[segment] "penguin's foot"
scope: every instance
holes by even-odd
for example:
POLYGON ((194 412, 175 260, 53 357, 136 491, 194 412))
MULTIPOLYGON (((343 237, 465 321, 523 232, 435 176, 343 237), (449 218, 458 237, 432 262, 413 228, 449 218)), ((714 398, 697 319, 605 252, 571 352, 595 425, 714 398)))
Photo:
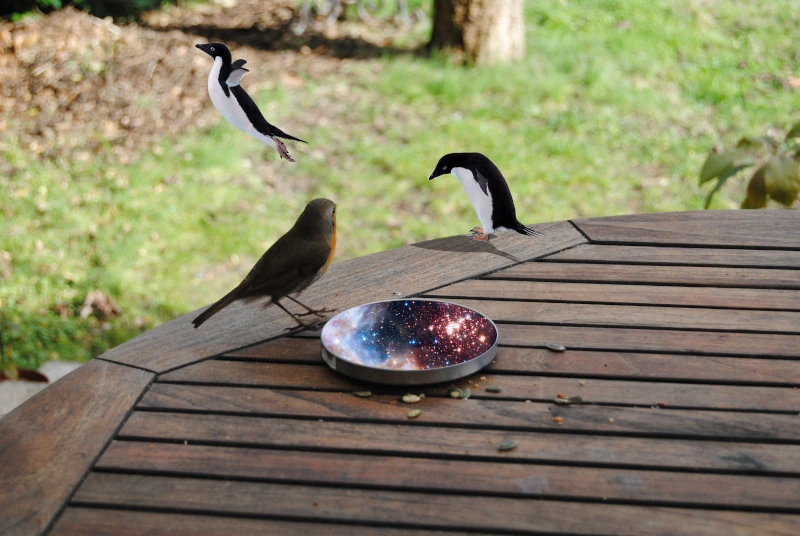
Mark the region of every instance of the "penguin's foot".
POLYGON ((482 232, 480 233, 475 233, 471 236, 471 240, 476 241, 489 241, 491 234, 486 234, 482 232))
POLYGON ((279 139, 273 136, 273 139, 276 143, 276 150, 280 156, 280 157, 285 159, 291 162, 296 162, 291 156, 288 151, 284 143, 279 139))
POLYGON ((470 233, 473 235, 483 235, 484 233, 484 229, 481 227, 477 226, 470 230, 470 233))

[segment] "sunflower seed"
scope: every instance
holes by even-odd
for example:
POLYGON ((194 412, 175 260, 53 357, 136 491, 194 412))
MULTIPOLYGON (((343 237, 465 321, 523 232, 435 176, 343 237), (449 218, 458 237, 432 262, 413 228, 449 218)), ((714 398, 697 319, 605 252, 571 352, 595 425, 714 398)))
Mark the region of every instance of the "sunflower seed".
POLYGON ((413 409, 408 411, 407 416, 410 420, 411 419, 418 417, 422 412, 422 410, 418 409, 413 409))
POLYGON ((369 397, 373 394, 369 391, 359 391, 352 393, 356 396, 361 397, 369 397))
POLYGON ((508 439, 501 442, 496 445, 497 451, 508 451, 514 449, 518 446, 518 442, 512 439, 508 439))
POLYGON ((553 402, 559 405, 567 405, 571 404, 582 403, 583 401, 582 397, 578 396, 573 396, 568 398, 558 398, 553 399, 553 402))
POLYGON ((546 348, 552 351, 559 352, 563 352, 567 349, 562 345, 553 343, 548 343, 547 345, 546 343, 546 348))
POLYGON ((491 385, 489 385, 485 387, 485 391, 487 392, 494 393, 499 393, 501 392, 501 388, 497 386, 491 385))
POLYGON ((420 401, 420 397, 417 395, 411 394, 407 394, 402 397, 402 401, 406 403, 416 403, 420 401))

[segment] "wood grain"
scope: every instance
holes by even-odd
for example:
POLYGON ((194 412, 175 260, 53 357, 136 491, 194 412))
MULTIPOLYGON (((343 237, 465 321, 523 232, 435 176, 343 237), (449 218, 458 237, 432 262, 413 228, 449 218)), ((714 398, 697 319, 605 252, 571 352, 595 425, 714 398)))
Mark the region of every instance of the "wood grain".
POLYGON ((396 395, 373 395, 365 400, 348 393, 339 393, 256 388, 155 384, 145 395, 139 405, 142 409, 304 418, 363 421, 418 426, 440 425, 527 431, 587 432, 603 434, 705 439, 720 439, 795 443, 800 441, 800 430, 797 426, 797 415, 763 414, 691 410, 579 405, 565 407, 545 403, 481 399, 455 400, 448 398, 429 397, 413 406, 424 411, 421 416, 411 421, 407 418, 408 405, 398 403, 396 395), (554 422, 554 417, 562 417, 563 423, 554 422))
POLYGON ((546 262, 584 262, 622 264, 631 264, 717 266, 775 268, 800 269, 800 251, 782 250, 759 250, 708 248, 685 248, 677 247, 585 244, 547 257, 546 262))
POLYGON ((531 302, 485 300, 472 300, 464 298, 456 298, 451 301, 479 311, 496 322, 517 322, 543 324, 627 327, 647 327, 673 329, 691 329, 701 331, 722 331, 784 333, 800 334, 800 312, 667 307, 531 302))
POLYGON ((464 428, 419 426, 398 426, 391 424, 359 423, 273 418, 136 411, 118 435, 120 439, 187 441, 191 443, 202 442, 232 446, 257 446, 287 450, 306 449, 447 458, 460 457, 541 463, 556 462, 568 464, 710 471, 741 471, 754 474, 785 474, 800 475, 800 445, 781 445, 603 436, 562 433, 513 432, 464 428), (496 445, 512 436, 519 444, 515 450, 499 453, 496 445))
POLYGON ((772 310, 800 310, 800 290, 787 290, 643 285, 549 282, 491 279, 470 279, 427 292, 425 297, 502 299, 538 302, 543 301, 579 303, 593 303, 641 305, 661 305, 772 310))
POLYGON ((800 335, 779 335, 769 334, 701 332, 674 330, 664 330, 621 328, 542 326, 503 324, 499 326, 500 343, 505 345, 543 347, 549 343, 559 343, 570 349, 597 350, 625 350, 651 352, 686 353, 708 355, 731 355, 797 358, 800 348, 800 335))
POLYGON ((42 532, 52 520, 118 427, 129 410, 154 376, 148 372, 101 361, 94 360, 84 365, 40 392, 0 420, 0 533, 6 535, 26 535, 42 532))
MULTIPOLYGON (((477 534, 458 531, 437 531, 368 527, 338 524, 322 524, 318 523, 224 517, 216 517, 207 515, 133 511, 97 508, 69 507, 51 531, 51 536, 139 536, 143 534, 150 536, 245 536, 261 535, 304 536, 319 534, 327 536, 375 536, 377 529, 382 536, 464 536, 477 534)), ((782 515, 754 514, 732 519, 720 514, 713 526, 719 526, 722 522, 746 527, 756 523, 779 527, 779 520, 791 517, 782 515)), ((704 521, 702 515, 697 522, 704 521)))
POLYGON ((760 248, 800 248, 800 212, 793 210, 734 210, 730 211, 703 211, 629 215, 613 217, 574 220, 575 224, 594 242, 604 243, 683 245, 694 246, 760 248))
MULTIPOLYGON (((545 349, 529 348, 499 347, 497 358, 484 371, 569 375, 576 377, 612 377, 622 379, 666 379, 709 383, 720 382, 747 384, 767 384, 800 386, 800 360, 784 360, 717 357, 710 356, 573 350, 563 353, 557 353, 545 349)), ((254 346, 245 350, 226 354, 241 360, 311 364, 322 364, 319 339, 305 338, 284 338, 254 346)))
POLYGON ((660 508, 636 509, 624 506, 534 501, 509 498, 454 496, 406 492, 330 488, 245 482, 229 482, 184 478, 179 479, 148 476, 92 474, 76 497, 89 504, 95 501, 144 507, 159 505, 198 512, 217 511, 241 515, 304 517, 331 522, 376 524, 392 526, 421 527, 492 532, 501 531, 529 534, 556 531, 580 533, 631 534, 635 525, 637 534, 666 534, 665 527, 680 528, 693 534, 713 534, 708 529, 717 528, 728 534, 746 528, 770 531, 798 526, 796 516, 767 516, 734 512, 702 512, 660 508))
MULTIPOLYGON (((386 489, 443 493, 452 492, 454 475, 471 493, 544 498, 567 498, 589 500, 609 500, 628 503, 650 503, 720 507, 736 507, 799 510, 796 497, 800 495, 800 479, 754 476, 636 470, 436 459, 316 452, 310 457, 308 453, 260 449, 114 441, 98 462, 97 467, 106 471, 142 472, 174 476, 210 476, 228 479, 242 479, 299 484, 336 484, 335 493, 345 493, 342 488, 364 486, 386 489)), ((83 486, 74 497, 75 502, 87 502, 83 486)), ((102 496, 107 500, 122 493, 106 489, 102 496)), ((245 495, 235 494, 238 500, 245 500, 245 495)))
POLYGON ((526 262, 492 273, 485 277, 493 279, 514 279, 548 281, 560 281, 578 283, 623 283, 662 284, 676 286, 709 286, 716 287, 800 290, 800 270, 715 267, 677 266, 643 266, 635 265, 526 262))
MULTIPOLYGON (((755 387, 588 379, 568 378, 520 375, 496 375, 482 372, 468 378, 442 385, 416 387, 410 390, 430 396, 448 396, 451 384, 463 388, 470 387, 476 397, 497 397, 525 400, 553 401, 558 394, 579 395, 588 403, 615 405, 660 405, 665 407, 711 409, 734 409, 738 410, 800 412, 800 389, 788 387, 755 387), (485 385, 493 385, 503 389, 500 395, 484 392, 485 385)), ((212 385, 240 385, 279 388, 347 391, 368 390, 401 394, 408 392, 409 388, 374 386, 350 380, 324 366, 261 363, 209 360, 176 370, 161 377, 163 381, 212 385)))
MULTIPOLYGON (((363 303, 415 294, 461 279, 471 277, 583 243, 585 239, 566 221, 537 226, 545 235, 532 238, 508 232, 489 243, 474 242, 465 236, 438 239, 335 264, 321 280, 302 295, 305 304, 342 310, 363 303)), ((235 303, 219 313, 196 331, 190 323, 200 312, 195 311, 156 328, 103 354, 103 359, 137 366, 157 372, 162 372, 237 348, 282 335, 295 323, 275 306, 264 308, 260 303, 235 303)))

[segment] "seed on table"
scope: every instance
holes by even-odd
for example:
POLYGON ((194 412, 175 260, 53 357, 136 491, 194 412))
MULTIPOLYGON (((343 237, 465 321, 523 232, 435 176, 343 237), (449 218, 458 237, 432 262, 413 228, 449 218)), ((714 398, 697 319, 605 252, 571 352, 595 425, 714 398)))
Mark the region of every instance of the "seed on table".
POLYGON ((496 445, 497 451, 508 451, 513 449, 518 446, 518 442, 512 439, 508 439, 501 442, 496 445))
POLYGON ((546 348, 552 351, 559 352, 564 352, 566 349, 566 347, 560 344, 552 343, 548 343, 547 345, 546 343, 546 348))
POLYGON ((369 397, 373 394, 369 391, 357 391, 353 393, 355 396, 362 397, 369 397))
POLYGON ((410 420, 411 419, 418 417, 422 412, 422 410, 418 409, 413 409, 408 411, 407 416, 410 420))
POLYGON ((406 403, 416 403, 420 401, 420 397, 418 395, 412 394, 407 394, 402 397, 402 401, 406 403))
POLYGON ((555 423, 560 424, 564 422, 564 421, 563 417, 558 416, 553 419, 553 420, 555 423))
POLYGON ((462 390, 458 388, 452 388, 449 392, 449 396, 452 398, 459 399, 457 398, 462 398, 463 394, 462 390))
POLYGON ((489 385, 485 387, 485 391, 487 392, 494 393, 499 393, 501 392, 501 388, 497 386, 491 385, 489 385))

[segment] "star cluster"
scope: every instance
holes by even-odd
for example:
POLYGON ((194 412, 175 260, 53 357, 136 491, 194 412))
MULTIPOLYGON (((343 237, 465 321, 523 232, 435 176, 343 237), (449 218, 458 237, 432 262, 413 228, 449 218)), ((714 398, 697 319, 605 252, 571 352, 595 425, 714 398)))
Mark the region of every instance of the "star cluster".
POLYGON ((349 361, 366 366, 397 370, 423 370, 454 365, 476 358, 490 349, 497 339, 496 329, 486 317, 462 306, 444 302, 408 299, 382 302, 355 307, 336 316, 327 323, 322 332, 322 340, 328 350, 349 361))

